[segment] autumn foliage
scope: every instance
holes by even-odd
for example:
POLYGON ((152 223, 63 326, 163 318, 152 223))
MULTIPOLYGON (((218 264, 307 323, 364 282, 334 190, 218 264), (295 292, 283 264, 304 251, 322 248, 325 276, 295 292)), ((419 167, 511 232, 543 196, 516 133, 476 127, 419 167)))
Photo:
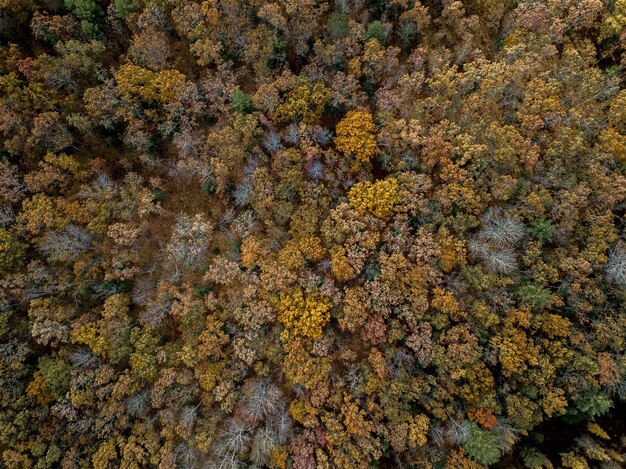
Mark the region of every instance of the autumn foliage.
POLYGON ((0 0, 0 468, 205 468, 346 469, 361 468, 626 468, 626 0, 0 0))

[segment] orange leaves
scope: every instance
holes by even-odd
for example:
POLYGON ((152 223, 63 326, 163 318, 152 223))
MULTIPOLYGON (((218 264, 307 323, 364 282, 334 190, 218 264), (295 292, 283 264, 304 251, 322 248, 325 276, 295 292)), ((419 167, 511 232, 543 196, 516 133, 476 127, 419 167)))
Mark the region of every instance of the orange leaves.
POLYGON ((269 255, 269 250, 266 243, 256 237, 252 236, 244 239, 241 248, 241 262, 244 267, 250 268, 258 264, 269 255))
POLYGON ((599 374, 598 381, 601 386, 614 386, 620 382, 620 368, 616 361, 612 358, 610 353, 602 352, 598 354, 599 374))
POLYGON ((432 307, 439 310, 453 318, 457 319, 466 315, 466 313, 462 312, 458 303, 452 294, 440 288, 435 288, 433 291, 433 297, 431 303, 432 307))
POLYGON ((468 413, 469 418, 474 420, 488 430, 492 430, 496 424, 496 418, 493 413, 493 409, 481 408, 474 411, 470 410, 468 413))
POLYGON ((198 347, 198 354, 200 358, 206 358, 210 357, 217 358, 222 358, 225 354, 225 346, 229 341, 229 336, 222 331, 224 325, 223 322, 213 315, 209 316, 207 316, 205 330, 199 335, 200 343, 198 347))
POLYGON ((493 337, 490 341, 491 346, 497 349, 499 353, 499 361, 502 367, 504 376, 522 373, 530 366, 537 366, 539 355, 538 351, 529 340, 525 332, 517 329, 508 329, 503 334, 493 337))
POLYGON ((343 423, 345 426, 348 433, 354 437, 367 438, 375 429, 373 423, 366 419, 366 412, 362 409, 346 395, 344 398, 344 402, 341 408, 341 414, 343 418, 343 423))
MULTIPOLYGON (((106 22, 107 41, 82 42, 76 17, 42 10, 14 30, 19 44, 0 48, 0 370, 10 370, 0 389, 10 400, 6 416, 0 415, 0 447, 15 440, 15 452, 0 451, 4 465, 43 467, 219 466, 342 469, 376 466, 476 468, 502 459, 532 467, 559 463, 540 453, 551 441, 523 440, 514 453, 515 438, 564 413, 593 418, 623 386, 626 321, 622 305, 626 274, 623 209, 626 195, 626 93, 623 80, 625 0, 554 0, 523 2, 489 0, 329 2, 314 0, 116 0, 106 22), (37 429, 38 418, 54 425, 49 432, 37 429), (438 12, 426 3, 443 3, 438 12), (589 402, 579 400, 593 389, 589 402)), ((589 438, 606 438, 607 432, 581 423, 571 427, 581 459, 608 458, 589 438)))
POLYGON ((465 242, 461 240, 457 240, 453 237, 449 235, 447 229, 441 229, 440 234, 439 243, 441 252, 439 256, 442 266, 442 270, 447 273, 453 270, 457 265, 463 267, 466 263, 466 251, 465 242))
POLYGON ((372 348, 368 357, 368 360, 377 376, 383 381, 388 375, 384 356, 382 354, 378 349, 372 348))
POLYGON ((30 397, 35 399, 40 405, 47 405, 55 400, 47 388, 45 381, 42 376, 41 372, 37 371, 34 375, 32 380, 29 384, 26 390, 26 394, 30 397))

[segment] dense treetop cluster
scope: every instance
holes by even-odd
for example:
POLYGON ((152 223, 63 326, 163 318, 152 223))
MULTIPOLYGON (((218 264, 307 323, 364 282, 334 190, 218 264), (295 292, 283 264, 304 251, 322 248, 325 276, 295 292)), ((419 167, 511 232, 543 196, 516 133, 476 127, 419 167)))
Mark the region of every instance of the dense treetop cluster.
POLYGON ((626 0, 0 0, 0 468, 273 468, 277 469, 426 468, 621 468, 626 461, 626 0))

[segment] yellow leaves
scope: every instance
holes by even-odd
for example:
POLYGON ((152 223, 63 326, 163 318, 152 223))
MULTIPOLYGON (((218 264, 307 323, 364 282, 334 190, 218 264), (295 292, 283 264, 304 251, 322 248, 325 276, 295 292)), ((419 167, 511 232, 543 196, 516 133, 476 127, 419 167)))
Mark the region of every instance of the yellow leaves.
POLYGON ((624 132, 626 131, 626 90, 623 89, 617 93, 617 95, 611 100, 610 107, 608 113, 608 121, 611 126, 614 127, 617 131, 624 132))
POLYGON ((280 445, 273 450, 270 455, 270 463, 272 467, 279 469, 287 469, 288 452, 284 446, 280 445))
POLYGON ((254 139, 257 138, 263 134, 263 132, 259 125, 257 117, 251 114, 244 114, 238 113, 233 120, 233 129, 241 135, 238 143, 244 145, 251 144, 254 139))
POLYGON ((528 365, 538 366, 538 352, 522 330, 508 329, 504 334, 493 337, 490 341, 491 346, 498 349, 499 353, 499 360, 502 366, 504 376, 510 377, 512 375, 518 373, 522 373, 527 369, 528 365))
POLYGON ((477 300, 472 306, 471 315, 474 319, 478 321, 481 325, 487 329, 497 325, 501 322, 500 316, 491 310, 483 300, 477 300))
POLYGON ((128 295, 124 294, 114 294, 106 298, 104 305, 104 309, 102 314, 104 319, 111 319, 115 317, 122 318, 126 318, 128 314, 129 310, 130 302, 128 295))
POLYGON ((355 157, 359 164, 367 163, 378 153, 375 134, 376 129, 371 114, 361 111, 351 111, 337 124, 335 142, 337 149, 346 155, 355 157))
POLYGON ((314 124, 318 122, 323 112, 325 104, 330 97, 330 93, 323 83, 318 82, 312 85, 307 82, 305 82, 288 93, 285 101, 277 106, 273 116, 274 121, 279 124, 285 124, 293 122, 303 122, 306 124, 314 124))
POLYGON ((523 104, 520 108, 520 115, 523 128, 531 132, 535 132, 546 127, 552 127, 560 123, 565 114, 565 111, 561 102, 560 97, 562 93, 562 88, 559 82, 554 79, 537 77, 531 80, 528 84, 527 93, 524 98, 523 104))
POLYGON ((461 312, 459 304, 451 293, 444 290, 440 288, 435 288, 433 291, 433 298, 431 303, 432 307, 439 310, 448 315, 453 317, 464 316, 465 314, 461 312))
POLYGON ((582 456, 577 455, 573 452, 566 453, 561 453, 561 462, 563 468, 578 469, 589 469, 589 465, 587 463, 586 459, 582 456))
POLYGON ((97 322, 91 322, 75 328, 72 334, 72 342, 86 345, 91 348, 93 352, 103 357, 106 357, 108 350, 108 345, 105 338, 102 335, 97 322))
POLYGON ((590 216, 589 219, 591 225, 588 230, 586 247, 582 254, 584 259, 595 265, 603 265, 607 262, 607 258, 606 254, 611 244, 618 238, 617 231, 613 223, 612 213, 590 216))
POLYGON ((449 234, 447 229, 443 228, 440 231, 440 237, 439 241, 440 249, 440 253, 439 258, 442 265, 442 270, 447 273, 453 270, 456 265, 463 267, 466 265, 466 250, 464 241, 457 241, 449 234))
POLYGON ((414 417, 409 425, 409 433, 408 431, 409 445, 413 448, 422 446, 427 443, 427 435, 429 428, 429 419, 425 414, 421 414, 414 417))
POLYGON ((123 94, 137 96, 146 101, 154 101, 158 103, 165 103, 174 99, 180 91, 186 81, 186 77, 182 73, 175 69, 156 72, 128 63, 120 67, 115 74, 115 78, 119 89, 123 94))
POLYGON ((289 407, 290 413, 293 419, 298 422, 302 424, 306 427, 314 427, 317 423, 317 410, 306 400, 300 399, 296 399, 291 402, 289 407))
POLYGON ((152 332, 148 328, 140 329, 136 328, 131 331, 131 342, 135 350, 130 356, 130 367, 133 372, 143 379, 153 379, 156 375, 158 370, 157 365, 156 350, 158 342, 158 338, 152 335, 152 332))
POLYGON ((4 272, 21 266, 25 246, 10 232, 0 227, 0 274, 3 274, 4 272))
POLYGON ((54 399, 47 387, 45 381, 42 376, 40 371, 36 371, 33 376, 33 379, 28 386, 26 391, 27 395, 34 399, 41 405, 46 405, 52 402, 54 399))
POLYGON ((322 244, 321 239, 316 236, 307 236, 299 239, 299 248, 306 260, 313 262, 319 262, 324 258, 326 254, 326 250, 322 244))
POLYGON ((299 385, 309 389, 315 389, 319 390, 327 379, 331 369, 331 361, 329 357, 313 357, 305 350, 300 340, 296 340, 288 344, 288 353, 283 362, 283 370, 288 381, 293 385, 299 385))
POLYGON ((330 310, 332 306, 332 302, 327 298, 321 295, 314 293, 309 293, 305 294, 301 288, 298 288, 289 294, 281 294, 277 303, 276 308, 278 312, 278 319, 286 328, 286 336, 292 335, 308 337, 317 339, 321 337, 323 333, 323 329, 330 319, 330 310))
POLYGON ((470 407, 478 407, 482 405, 486 402, 493 402, 495 381, 493 376, 489 369, 482 363, 477 363, 463 372, 464 378, 466 382, 460 389, 459 393, 462 398, 467 402, 470 407))
POLYGON ((47 153, 44 157, 44 161, 49 164, 69 172, 74 175, 78 174, 82 167, 81 163, 77 160, 75 156, 71 156, 63 153, 58 155, 51 153, 47 153))
POLYGON ((305 261, 317 262, 325 258, 326 250, 321 243, 321 239, 313 235, 299 239, 291 239, 280 252, 278 258, 279 263, 290 269, 294 270, 302 268, 305 261))
POLYGON ((564 391, 559 388, 553 388, 548 391, 545 396, 543 400, 542 405, 544 411, 547 416, 550 417, 556 414, 561 415, 565 413, 567 406, 567 400, 564 396, 564 391))
POLYGON ((541 421, 541 412, 536 402, 520 394, 511 394, 506 397, 506 404, 508 420, 524 434, 541 421))
POLYGON ((334 275, 340 283, 346 282, 352 279, 356 276, 356 273, 350 264, 346 255, 346 250, 341 246, 334 246, 331 250, 331 268, 334 275))
POLYGON ((605 152, 612 156, 617 162, 626 163, 626 137, 612 128, 608 128, 601 131, 598 138, 599 138, 600 147, 601 151, 605 152))
POLYGON ((279 263, 288 268, 294 270, 298 269, 302 267, 304 263, 304 258, 299 248, 298 243, 292 240, 280 251, 278 258, 279 263))
POLYGON ((605 18, 604 23, 601 28, 599 37, 598 38, 600 41, 605 40, 613 36, 622 34, 626 26, 626 0, 616 0, 613 9, 612 14, 605 18))
POLYGON ((41 193, 37 193, 30 199, 23 202, 22 212, 18 219, 25 224, 27 230, 34 235, 38 235, 45 231, 50 231, 64 227, 68 222, 73 221, 80 223, 86 223, 89 219, 87 212, 78 201, 69 201, 62 197, 53 198, 41 193))
POLYGON ((102 357, 106 357, 120 351, 119 348, 112 350, 112 346, 107 340, 111 333, 107 334, 107 330, 111 328, 115 329, 115 324, 123 324, 127 321, 129 310, 130 300, 126 294, 115 294, 110 296, 105 300, 102 314, 103 320, 90 322, 75 328, 72 333, 72 342, 87 345, 96 354, 102 357))
POLYGON ((106 469, 116 467, 113 463, 118 457, 117 453, 117 449, 115 439, 111 437, 101 444, 97 451, 93 454, 92 461, 94 469, 106 469))
POLYGON ((358 438, 368 438, 375 429, 373 422, 366 420, 366 412, 362 409, 346 395, 344 398, 344 403, 341 410, 344 424, 348 433, 352 436, 358 438))
POLYGON ((398 192, 399 186, 396 178, 389 178, 372 183, 368 181, 355 184, 350 190, 348 194, 348 198, 350 203, 359 213, 363 214, 370 213, 379 218, 386 219, 392 214, 394 206, 399 200, 398 192))
POLYGON ((611 439, 607 432, 602 429, 597 423, 593 422, 589 422, 587 425, 587 430, 591 433, 603 439, 607 440, 611 439))
POLYGON ((131 370, 139 376, 145 379, 152 379, 156 375, 157 371, 156 362, 154 358, 145 353, 132 353, 130 357, 130 364, 131 370))
POLYGON ((223 362, 204 362, 194 368, 195 374, 202 390, 208 393, 213 391, 217 385, 220 377, 223 371, 224 366, 223 362))
POLYGON ((535 321, 535 323, 541 331, 545 332, 550 338, 561 337, 567 337, 569 334, 569 329, 572 324, 568 319, 558 315, 545 313, 538 315, 535 321))
POLYGON ((35 194, 30 200, 24 201, 22 214, 28 231, 32 233, 37 233, 43 230, 58 228, 64 224, 54 216, 55 212, 54 207, 53 200, 45 194, 35 194))
POLYGON ((334 446, 339 447, 343 446, 348 442, 348 437, 343 426, 336 416, 331 414, 327 414, 323 416, 323 421, 325 425, 326 429, 326 437, 330 444, 334 446))
POLYGON ((365 43, 362 58, 359 63, 349 63, 349 70, 355 75, 357 79, 366 80, 372 83, 380 83, 385 75, 394 73, 399 64, 397 56, 399 49, 392 47, 387 48, 380 43, 377 39, 373 38, 365 43), (360 70, 361 74, 357 74, 360 70))

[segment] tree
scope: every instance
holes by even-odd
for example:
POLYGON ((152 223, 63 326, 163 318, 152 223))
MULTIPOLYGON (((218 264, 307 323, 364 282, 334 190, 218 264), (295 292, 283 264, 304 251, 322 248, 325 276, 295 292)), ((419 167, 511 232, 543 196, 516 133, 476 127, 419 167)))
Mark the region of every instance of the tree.
POLYGON ((369 163, 378 152, 376 144, 375 132, 376 128, 373 122, 371 114, 361 111, 351 111, 338 123, 336 131, 335 144, 338 150, 348 156, 354 157, 359 164, 369 163))
POLYGON ((491 465, 496 463, 500 459, 501 455, 497 437, 494 433, 479 428, 476 424, 472 423, 470 426, 470 433, 467 439, 463 444, 463 447, 469 456, 473 458, 482 464, 487 465, 491 465))
POLYGON ((134 9, 133 4, 131 0, 115 0, 114 4, 115 8, 116 15, 121 18, 125 19, 132 13, 134 9))
POLYGON ((286 327, 286 332, 285 337, 294 336, 301 336, 314 338, 318 338, 322 336, 323 329, 330 319, 330 308, 333 306, 329 299, 314 293, 304 293, 301 289, 297 289, 289 295, 280 295, 276 308, 279 314, 277 319, 286 327))
POLYGON ((626 286, 626 253, 624 253, 622 247, 618 246, 610 255, 605 267, 608 280, 622 287, 626 286))
POLYGON ((22 266, 24 255, 25 245, 19 241, 19 239, 12 233, 4 229, 0 228, 0 272, 7 273, 22 266))
POLYGON ((64 0, 65 6, 75 14, 81 21, 81 26, 84 32, 92 37, 96 37, 100 35, 101 31, 100 23, 104 17, 104 13, 101 7, 93 0, 64 0))
POLYGON ((318 122, 324 110, 324 107, 330 95, 324 84, 319 82, 311 84, 304 81, 288 93, 285 101, 277 106, 273 118, 279 124, 284 124, 294 122, 298 123, 303 122, 306 124, 314 124, 318 122))
POLYGON ((366 182, 356 184, 349 190, 348 197, 351 205, 362 214, 371 213, 376 216, 384 219, 389 217, 392 213, 394 205, 398 202, 399 198, 398 193, 398 181, 394 178, 390 178, 385 180, 374 183, 366 182))

